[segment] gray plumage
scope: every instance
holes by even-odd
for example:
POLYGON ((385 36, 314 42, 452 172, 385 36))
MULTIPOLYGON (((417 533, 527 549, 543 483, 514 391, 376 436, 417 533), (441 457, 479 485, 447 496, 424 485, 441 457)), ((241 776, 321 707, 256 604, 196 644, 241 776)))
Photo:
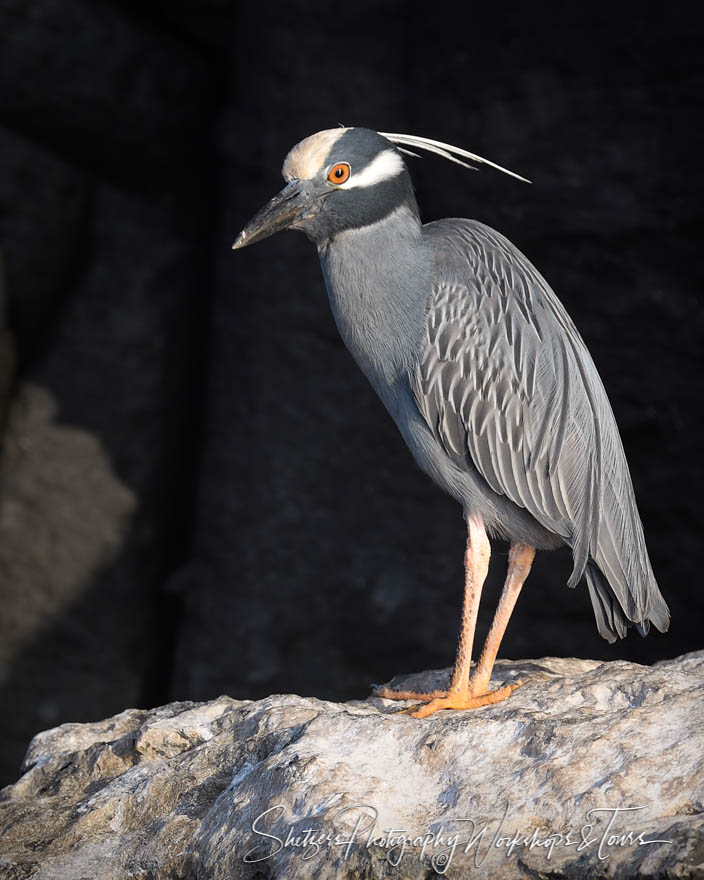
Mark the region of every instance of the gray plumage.
MULTIPOLYGON (((574 566, 568 585, 574 587, 585 574, 600 634, 609 640, 625 635, 630 623, 638 623, 646 633, 651 620, 661 631, 667 628, 668 614, 650 565, 623 447, 606 393, 585 344, 553 291, 529 261, 501 235, 481 224, 468 221, 443 221, 424 227, 423 232, 443 254, 431 296, 419 363, 411 375, 412 394, 425 420, 449 456, 463 468, 476 467, 491 489, 530 514, 551 536, 544 542, 537 535, 530 543, 539 548, 554 547, 553 536, 558 536, 573 550, 574 566)), ((498 520, 493 528, 505 537, 512 538, 510 522, 498 520)))
MULTIPOLYGON (((347 162, 360 180, 374 180, 374 169, 395 168, 390 141, 365 129, 343 129, 326 141, 319 172, 304 180, 292 179, 284 193, 305 192, 308 206, 315 199, 316 213, 287 224, 304 230, 317 245, 333 314, 344 342, 389 411, 420 467, 462 504, 466 516, 479 515, 489 533, 541 549, 553 549, 563 544, 571 548, 574 564, 569 587, 585 576, 600 634, 611 642, 635 624, 644 635, 652 622, 661 632, 668 628, 669 613, 652 572, 622 444, 606 393, 584 342, 551 288, 527 258, 499 233, 474 220, 450 219, 422 225, 406 167, 371 184, 334 192, 319 181, 336 162, 347 162)), ((240 236, 237 246, 259 236, 273 209, 267 205, 240 236)), ((303 142, 289 155, 287 167, 297 171, 320 145, 303 142)))

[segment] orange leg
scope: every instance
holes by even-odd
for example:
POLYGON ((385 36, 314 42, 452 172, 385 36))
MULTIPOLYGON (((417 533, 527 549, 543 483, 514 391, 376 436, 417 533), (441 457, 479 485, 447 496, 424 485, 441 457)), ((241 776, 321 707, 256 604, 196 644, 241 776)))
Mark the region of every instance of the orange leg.
POLYGON ((497 610, 474 674, 470 679, 471 654, 481 591, 488 569, 490 546, 482 524, 471 519, 468 523, 468 540, 465 561, 465 592, 461 630, 456 661, 449 690, 426 693, 404 692, 381 689, 376 694, 388 699, 419 700, 426 704, 412 707, 404 711, 418 718, 426 717, 441 709, 458 709, 473 708, 501 701, 522 684, 518 681, 489 692, 491 674, 501 641, 523 584, 529 573, 536 549, 523 545, 512 544, 509 556, 509 569, 497 610))
MULTIPOLYGON (((472 650, 482 588, 488 571, 491 547, 482 522, 471 517, 467 522, 468 535, 465 556, 465 586, 461 628, 455 664, 449 691, 458 691, 466 688, 470 672, 472 650)), ((378 689, 375 694, 387 699, 406 700, 430 700, 434 698, 447 696, 447 691, 436 691, 426 694, 410 691, 394 691, 387 689, 378 689)))

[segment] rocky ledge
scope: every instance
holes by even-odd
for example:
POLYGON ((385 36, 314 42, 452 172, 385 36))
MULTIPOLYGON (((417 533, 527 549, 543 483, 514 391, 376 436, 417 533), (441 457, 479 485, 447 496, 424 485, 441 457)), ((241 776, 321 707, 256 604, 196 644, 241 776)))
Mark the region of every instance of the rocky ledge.
MULTIPOLYGON (((399 705, 376 698, 339 704, 284 694, 252 702, 223 697, 208 703, 174 703, 151 711, 129 710, 99 723, 69 724, 39 734, 31 741, 20 780, 2 791, 0 803, 0 876, 19 880, 121 880, 127 878, 227 880, 285 878, 429 878, 435 876, 509 878, 676 878, 704 877, 704 651, 646 667, 630 663, 550 658, 497 664, 497 680, 527 680, 506 702, 470 712, 442 712, 421 722, 397 711, 399 705)), ((444 685, 448 671, 404 677, 392 684, 422 689, 444 685)))

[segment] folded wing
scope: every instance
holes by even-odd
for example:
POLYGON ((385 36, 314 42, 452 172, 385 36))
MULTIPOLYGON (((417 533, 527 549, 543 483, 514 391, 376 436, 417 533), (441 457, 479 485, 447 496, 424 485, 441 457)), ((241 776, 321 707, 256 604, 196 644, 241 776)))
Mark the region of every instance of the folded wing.
POLYGON ((425 227, 439 257, 419 362, 410 379, 419 412, 457 464, 471 460, 493 491, 507 497, 573 548, 574 568, 568 584, 574 587, 585 573, 600 633, 612 641, 634 623, 647 632, 649 618, 663 631, 670 617, 651 570, 622 444, 608 399, 589 353, 564 308, 540 274, 514 246, 494 230, 472 221, 442 221, 425 227))

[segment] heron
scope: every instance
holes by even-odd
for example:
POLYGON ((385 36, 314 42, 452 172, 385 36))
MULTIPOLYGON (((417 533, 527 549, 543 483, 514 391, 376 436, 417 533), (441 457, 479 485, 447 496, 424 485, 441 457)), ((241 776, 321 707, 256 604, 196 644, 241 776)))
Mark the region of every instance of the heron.
POLYGON ((342 340, 388 411, 420 468, 461 505, 467 529, 464 595, 455 663, 448 689, 428 693, 380 688, 377 696, 414 702, 407 713, 422 719, 440 710, 476 708, 504 700, 523 682, 519 679, 491 689, 492 672, 502 638, 537 551, 570 548, 574 565, 567 586, 571 588, 585 578, 599 633, 611 643, 634 626, 645 636, 651 623, 663 633, 669 628, 669 611, 651 567, 621 438, 604 386, 578 330, 546 280, 518 248, 493 228, 471 219, 444 219, 423 224, 405 157, 418 149, 474 169, 471 160, 524 180, 521 176, 462 148, 422 136, 381 132, 361 127, 341 127, 317 132, 292 147, 282 166, 285 185, 248 223, 232 245, 236 250, 285 229, 302 230, 317 248, 330 306, 342 340), (486 640, 475 664, 471 660, 482 587, 489 568, 491 537, 510 542, 507 575, 486 640))

